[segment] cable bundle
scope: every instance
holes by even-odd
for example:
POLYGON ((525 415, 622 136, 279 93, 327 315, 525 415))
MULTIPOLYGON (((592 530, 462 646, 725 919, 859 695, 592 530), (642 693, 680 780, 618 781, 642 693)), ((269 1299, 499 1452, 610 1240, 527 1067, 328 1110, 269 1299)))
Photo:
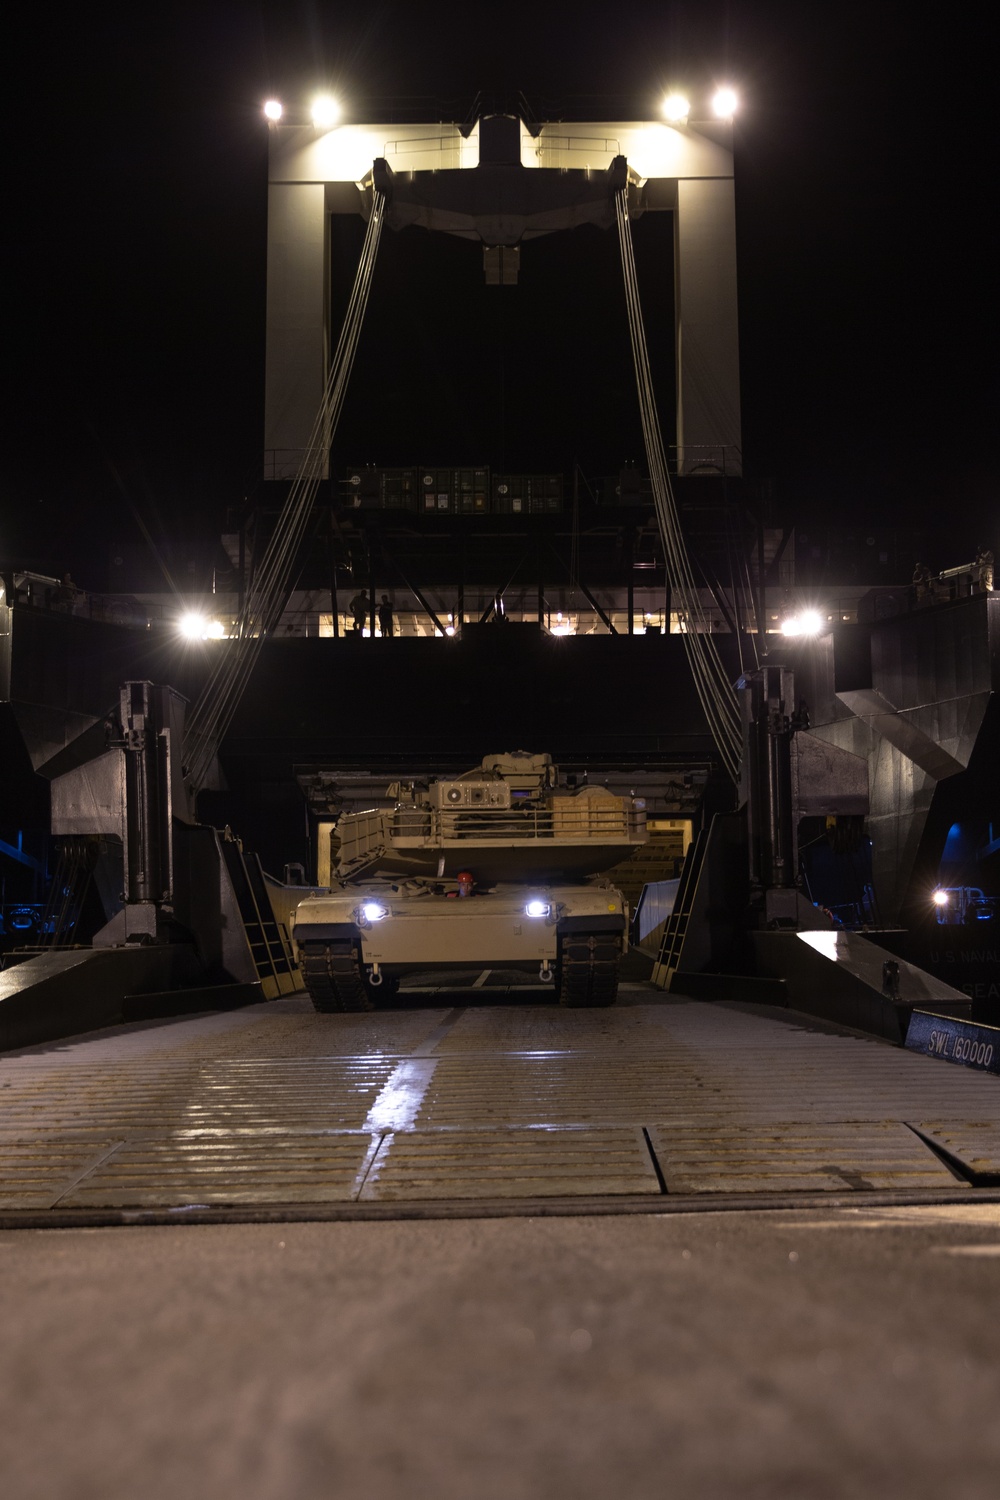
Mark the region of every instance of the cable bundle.
POLYGON ((669 477, 651 375, 639 294, 627 198, 627 185, 616 193, 616 211, 632 346, 646 452, 669 583, 683 613, 685 647, 698 695, 724 768, 734 781, 738 778, 742 744, 736 694, 721 662, 695 582, 669 477))
POLYGON ((230 645, 220 651, 219 658, 188 717, 184 737, 182 757, 188 786, 194 794, 204 785, 211 763, 230 725, 266 637, 279 620, 287 598, 292 572, 313 508, 341 411, 370 291, 376 255, 384 220, 385 196, 376 189, 358 269, 339 340, 304 457, 254 577, 230 645))

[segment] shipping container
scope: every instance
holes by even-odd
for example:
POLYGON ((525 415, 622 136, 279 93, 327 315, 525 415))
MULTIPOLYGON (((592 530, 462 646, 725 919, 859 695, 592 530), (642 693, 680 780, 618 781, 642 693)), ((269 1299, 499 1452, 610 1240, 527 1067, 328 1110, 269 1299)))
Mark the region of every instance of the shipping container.
POLYGON ((418 486, 418 477, 414 468, 399 469, 380 469, 380 489, 383 508, 412 510, 417 508, 418 486))
POLYGON ((501 513, 534 513, 557 512, 563 510, 563 475, 511 475, 498 475, 493 484, 494 509, 501 513))
POLYGON ((488 467, 446 468, 423 466, 417 470, 418 508, 425 513, 485 513, 489 511, 490 472, 488 467))
POLYGON ((346 506, 356 508, 377 508, 381 505, 380 482, 380 470, 370 465, 348 467, 344 489, 344 502, 346 506))
POLYGON ((560 512, 563 508, 563 475, 541 475, 528 477, 529 497, 529 508, 532 513, 560 512))

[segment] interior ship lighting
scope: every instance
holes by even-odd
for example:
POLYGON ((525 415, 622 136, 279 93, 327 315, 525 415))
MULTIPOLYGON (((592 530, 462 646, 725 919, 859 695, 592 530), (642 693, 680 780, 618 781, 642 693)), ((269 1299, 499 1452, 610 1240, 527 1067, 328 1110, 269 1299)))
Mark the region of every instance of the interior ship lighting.
POLYGON ((948 905, 949 901, 949 897, 946 890, 935 890, 932 896, 932 901, 936 906, 941 907, 948 905))
POLYGON ((717 90, 712 101, 712 108, 717 117, 724 119, 731 119, 738 107, 738 98, 734 90, 726 86, 717 90))
POLYGON ((272 122, 277 122, 282 118, 283 112, 283 107, 280 101, 276 99, 268 99, 263 106, 263 112, 266 118, 272 122))
POLYGON ((551 910, 550 904, 537 898, 533 898, 526 903, 524 910, 527 916, 531 918, 538 919, 549 917, 551 910))
POLYGON ((314 124, 320 127, 329 127, 335 125, 340 117, 340 109, 336 101, 330 95, 320 95, 314 101, 311 108, 311 117, 314 124))
POLYGON ((663 113, 668 122, 675 123, 686 121, 690 113, 690 103, 684 95, 679 93, 671 93, 665 100, 663 106, 663 113))

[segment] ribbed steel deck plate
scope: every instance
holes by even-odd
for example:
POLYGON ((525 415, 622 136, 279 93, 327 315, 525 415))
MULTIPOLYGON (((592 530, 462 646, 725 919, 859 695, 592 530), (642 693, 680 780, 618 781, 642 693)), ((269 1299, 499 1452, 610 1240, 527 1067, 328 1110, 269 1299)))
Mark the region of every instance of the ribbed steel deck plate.
POLYGON ((544 1130, 526 1129, 417 1131, 387 1135, 382 1144, 360 1194, 361 1200, 515 1198, 581 1195, 659 1194, 659 1180, 641 1129, 613 1126, 603 1130, 581 1129, 544 1130))
POLYGON ((991 1119, 933 1120, 916 1122, 916 1128, 959 1164, 972 1178, 984 1178, 993 1181, 1000 1179, 1000 1119, 995 1116, 991 1119))
POLYGON ((880 1189, 964 1191, 932 1143, 971 1179, 1000 1173, 1000 1081, 797 1017, 666 998, 643 986, 630 986, 612 1012, 567 1012, 542 1004, 399 1011, 367 1016, 318 1016, 300 996, 234 1013, 121 1030, 0 1058, 0 1210, 178 1208, 206 1205, 330 1204, 617 1197, 651 1201, 662 1194, 759 1194, 880 1189))
POLYGON ((826 1123, 807 1120, 776 1125, 746 1125, 703 1122, 696 1125, 661 1125, 650 1128, 650 1137, 665 1180, 668 1193, 834 1191, 893 1188, 954 1189, 955 1177, 904 1124, 890 1121, 826 1123))

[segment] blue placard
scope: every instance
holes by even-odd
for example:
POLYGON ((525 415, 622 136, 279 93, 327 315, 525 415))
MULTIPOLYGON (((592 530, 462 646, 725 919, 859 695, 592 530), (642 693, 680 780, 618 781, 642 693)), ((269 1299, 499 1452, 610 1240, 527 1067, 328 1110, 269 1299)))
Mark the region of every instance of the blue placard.
POLYGON ((907 1049, 977 1070, 1000 1075, 1000 1028, 980 1025, 956 1018, 915 1010, 911 1017, 905 1043, 907 1049))

